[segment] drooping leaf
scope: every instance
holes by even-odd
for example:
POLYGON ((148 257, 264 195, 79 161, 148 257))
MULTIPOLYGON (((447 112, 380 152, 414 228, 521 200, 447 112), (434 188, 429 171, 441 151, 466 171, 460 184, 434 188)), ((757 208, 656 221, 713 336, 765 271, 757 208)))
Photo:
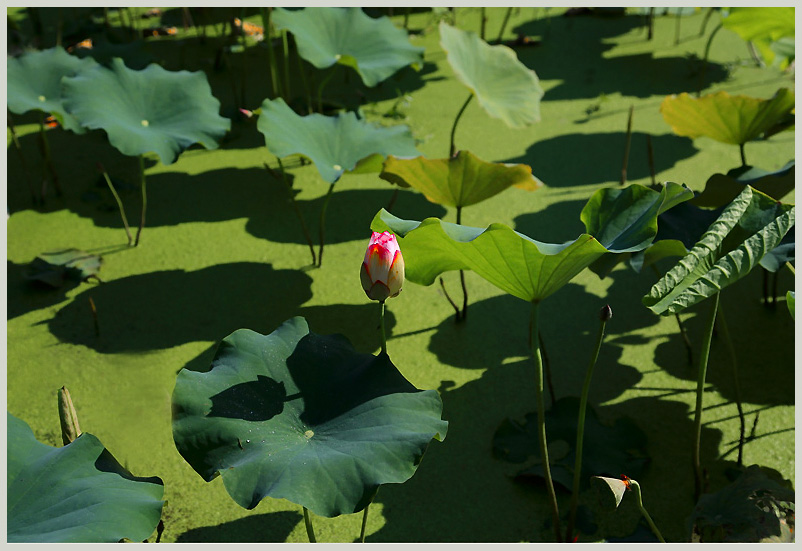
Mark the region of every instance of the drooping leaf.
POLYGON ((779 201, 795 188, 795 161, 791 160, 779 170, 772 172, 755 167, 745 166, 732 169, 725 174, 714 174, 708 179, 702 192, 691 200, 692 204, 702 207, 720 207, 730 203, 743 190, 743 186, 748 185, 770 196, 779 201))
POLYGON ((724 143, 739 145, 755 139, 789 114, 795 105, 794 94, 788 88, 780 88, 771 99, 762 99, 741 95, 733 96, 726 92, 722 91, 696 98, 686 93, 666 97, 661 104, 660 110, 664 119, 677 135, 693 138, 705 136, 724 143))
POLYGON ((421 65, 424 48, 412 46, 405 30, 395 26, 389 17, 371 18, 358 7, 339 8, 331 7, 308 7, 302 10, 291 11, 280 8, 275 8, 272 19, 277 29, 286 29, 293 34, 301 57, 319 69, 323 69, 338 63, 351 67, 358 72, 366 86, 373 87, 407 65, 421 65))
POLYGON ((793 319, 795 319, 795 291, 787 291, 786 298, 787 305, 790 313, 793 319))
POLYGON ((511 128, 521 128, 540 121, 540 100, 544 93, 536 73, 521 63, 513 50, 504 45, 490 46, 475 33, 461 30, 442 21, 439 26, 442 48, 447 52, 447 59, 458 79, 470 89, 483 109, 492 117, 501 119, 511 128))
POLYGON ((760 266, 771 272, 775 272, 782 268, 786 262, 793 262, 795 259, 795 233, 792 228, 781 241, 780 244, 766 254, 759 262, 760 266))
MULTIPOLYGON (((603 475, 616 476, 623 472, 631 474, 633 478, 640 474, 648 461, 647 446, 647 436, 632 419, 625 417, 618 418, 611 426, 601 422, 594 409, 590 406, 586 411, 581 482, 583 487, 587 487, 591 476, 603 475)), ((577 434, 577 414, 579 407, 579 397, 567 396, 557 400, 546 413, 546 433, 550 448, 560 446, 568 452, 550 457, 551 474, 555 484, 570 492, 573 485, 573 473, 575 465, 575 449, 577 434)), ((496 431, 493 440, 493 453, 496 458, 515 463, 523 462, 534 456, 537 462, 518 473, 515 478, 544 477, 542 465, 539 461, 538 423, 536 413, 527 414, 523 423, 510 419, 505 420, 496 431)))
POLYGON ((782 37, 793 37, 795 33, 795 7, 731 7, 727 16, 723 18, 721 23, 723 27, 736 32, 744 41, 752 41, 757 39, 766 38, 773 40, 777 40, 782 37))
POLYGON ((150 536, 160 520, 163 503, 164 485, 158 477, 142 478, 133 476, 118 463, 95 436, 84 432, 72 443, 60 448, 55 448, 37 441, 27 424, 9 413, 7 417, 7 542, 32 542, 41 543, 74 542, 88 543, 99 542, 113 543, 125 538, 135 541, 141 541, 150 536))
POLYGON ((230 129, 230 120, 219 115, 220 103, 212 94, 204 72, 168 71, 153 63, 143 70, 135 71, 127 68, 121 59, 115 57, 110 68, 98 65, 73 77, 64 79, 64 106, 84 126, 91 129, 104 129, 112 145, 125 155, 134 156, 155 152, 164 164, 172 164, 181 152, 197 142, 208 149, 218 148, 218 141, 230 129))
POLYGON ((227 493, 241 506, 252 510, 264 497, 285 498, 326 518, 359 511, 368 504, 381 484, 404 482, 413 475, 431 439, 444 439, 448 423, 441 420, 442 402, 436 390, 419 391, 399 373, 386 354, 359 354, 341 335, 321 336, 310 332, 304 319, 296 316, 267 336, 242 328, 224 339, 208 372, 180 371, 173 395, 173 435, 180 454, 207 482, 221 474, 227 493))
POLYGON ((49 253, 42 253, 33 260, 27 268, 26 279, 39 281, 55 288, 62 287, 67 280, 79 282, 84 281, 93 276, 97 276, 102 263, 102 257, 72 248, 67 250, 49 253))
POLYGON ((64 128, 79 134, 85 133, 86 129, 71 115, 65 109, 63 103, 61 78, 73 76, 98 64, 92 59, 83 59, 69 54, 60 46, 45 50, 27 52, 18 57, 9 57, 7 63, 7 107, 13 113, 22 114, 32 110, 39 110, 53 115, 64 128))
POLYGON ((296 114, 281 98, 275 100, 266 99, 262 104, 257 127, 264 136, 267 148, 276 156, 281 157, 293 154, 300 154, 312 160, 324 180, 333 184, 346 172, 353 171, 359 162, 376 154, 383 156, 392 155, 410 157, 421 155, 415 147, 413 138, 407 126, 380 127, 358 118, 352 111, 333 117, 313 113, 303 117, 296 114))
POLYGON ((643 298, 643 304, 658 314, 674 314, 714 294, 743 277, 770 251, 778 244, 794 224, 795 212, 793 205, 779 204, 769 197, 747 186, 723 212, 686 256, 682 259, 653 286, 648 295, 643 298))
POLYGON ((690 538, 691 542, 747 543, 770 542, 794 542, 795 494, 793 490, 768 477, 758 465, 752 465, 745 470, 738 479, 718 492, 702 495, 689 519, 691 530, 690 538))
POLYGON ((459 207, 473 205, 497 194, 511 186, 533 192, 544 184, 533 175, 529 165, 518 164, 489 163, 480 159, 468 151, 459 151, 456 156, 448 159, 428 159, 421 157, 410 159, 400 159, 393 156, 388 156, 379 175, 382 179, 402 187, 412 187, 423 193, 428 200, 437 204, 459 207))

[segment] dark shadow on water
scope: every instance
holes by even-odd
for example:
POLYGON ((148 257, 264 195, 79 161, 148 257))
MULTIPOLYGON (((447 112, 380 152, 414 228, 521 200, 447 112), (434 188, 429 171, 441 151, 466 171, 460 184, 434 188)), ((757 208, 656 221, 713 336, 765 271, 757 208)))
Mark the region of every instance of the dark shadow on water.
POLYGON ((573 240, 586 231, 580 217, 581 212, 587 201, 583 200, 564 200, 551 204, 542 210, 519 215, 514 220, 514 230, 539 241, 549 243, 562 243, 573 240))
MULTIPOLYGON (((7 260, 7 280, 6 284, 7 296, 7 321, 35 310, 48 308, 64 301, 68 292, 79 285, 85 285, 87 289, 93 287, 97 283, 82 283, 67 281, 61 288, 54 288, 44 284, 27 280, 25 276, 27 265, 19 265, 7 260)), ((87 313, 90 306, 86 303, 87 313)))
POLYGON ((292 511, 282 511, 264 514, 254 514, 243 518, 213 526, 207 526, 188 530, 177 537, 176 543, 284 543, 303 517, 300 513, 292 511))

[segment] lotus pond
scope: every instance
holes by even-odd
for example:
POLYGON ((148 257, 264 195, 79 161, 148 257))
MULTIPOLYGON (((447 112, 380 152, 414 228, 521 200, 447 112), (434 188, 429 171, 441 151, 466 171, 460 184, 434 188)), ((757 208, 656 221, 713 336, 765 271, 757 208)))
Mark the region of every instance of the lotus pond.
POLYGON ((7 117, 7 536, 9 542, 658 542, 794 541, 795 460, 794 325, 794 8, 135 8, 8 8, 7 117))

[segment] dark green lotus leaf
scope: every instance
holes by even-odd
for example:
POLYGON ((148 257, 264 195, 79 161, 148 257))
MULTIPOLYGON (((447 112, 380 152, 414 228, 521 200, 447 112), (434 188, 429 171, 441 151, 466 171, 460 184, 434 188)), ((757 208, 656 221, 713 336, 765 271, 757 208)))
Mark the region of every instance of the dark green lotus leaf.
POLYGON ((251 510, 265 497, 284 498, 327 518, 358 511, 367 506, 381 484, 404 482, 413 475, 431 439, 444 439, 448 423, 441 420, 442 402, 436 390, 419 391, 399 373, 386 354, 374 355, 357 353, 342 335, 322 336, 310 332, 305 319, 296 316, 267 336, 243 328, 223 339, 209 371, 201 373, 184 369, 179 373, 173 395, 173 434, 179 453, 207 482, 220 474, 230 496, 241 506, 251 510))
POLYGON ((752 465, 745 470, 737 480, 717 492, 702 495, 688 520, 691 527, 690 542, 705 542, 732 543, 787 542, 794 542, 795 496, 794 490, 767 476, 758 465, 752 465))
POLYGON ((795 291, 787 291, 786 296, 786 300, 789 311, 793 319, 795 319, 795 291))
POLYGON ((782 268, 786 262, 794 262, 795 258, 795 233, 792 228, 782 240, 780 244, 766 254, 759 262, 760 266, 771 272, 775 272, 782 268))
POLYGON ((591 196, 582 211, 580 217, 588 234, 592 235, 605 247, 612 252, 623 253, 642 250, 650 244, 658 233, 658 215, 682 202, 693 198, 693 192, 686 187, 668 181, 659 192, 635 183, 625 188, 608 188, 600 189, 591 196))
POLYGON ((503 45, 490 46, 475 33, 461 30, 442 21, 439 26, 441 38, 441 46, 447 54, 447 59, 458 79, 472 91, 482 108, 492 117, 500 119, 513 128, 521 128, 540 121, 540 101, 544 93, 536 73, 521 63, 513 49, 503 45))
POLYGON ((219 115, 220 103, 212 94, 204 72, 168 71, 153 63, 140 72, 127 68, 121 59, 115 57, 110 68, 98 65, 73 77, 63 79, 64 107, 84 126, 91 129, 104 129, 112 145, 125 155, 134 156, 155 152, 164 164, 172 164, 181 152, 198 142, 208 149, 218 148, 218 141, 230 129, 230 120, 219 115))
POLYGON ((22 114, 32 110, 39 110, 53 115, 64 128, 79 134, 85 133, 86 129, 71 115, 64 108, 62 94, 61 81, 63 77, 73 76, 96 65, 93 59, 81 59, 67 53, 61 46, 45 50, 27 52, 18 57, 9 57, 7 63, 7 107, 13 113, 22 114))
POLYGON ((370 224, 373 231, 390 231, 396 235, 405 261, 405 278, 415 283, 430 286, 442 272, 454 270, 471 270, 502 290, 526 301, 542 300, 561 288, 591 263, 607 251, 593 236, 584 233, 571 243, 555 244, 538 242, 502 224, 493 224, 483 229, 443 222, 435 217, 419 222, 399 219, 382 208, 370 224))
POLYGON ((264 100, 256 126, 264 136, 266 145, 270 152, 279 157, 295 154, 303 155, 314 162, 322 178, 329 183, 334 183, 346 172, 354 170, 360 161, 373 159, 375 154, 413 157, 421 155, 415 147, 414 140, 407 126, 380 127, 360 119, 351 111, 332 117, 316 114, 298 116, 281 98, 274 100, 264 100))
POLYGON ((691 204, 710 208, 719 207, 729 204, 743 189, 747 185, 779 201, 795 188, 795 161, 791 160, 779 170, 772 172, 755 167, 747 166, 732 169, 725 174, 713 174, 706 183, 704 191, 691 200, 691 204))
POLYGON ((529 165, 518 164, 489 163, 480 159, 468 151, 459 151, 457 155, 448 159, 428 159, 421 157, 410 159, 400 159, 390 155, 385 161, 380 177, 389 182, 404 187, 412 187, 423 193, 428 200, 437 204, 459 207, 473 205, 497 194, 511 186, 533 192, 544 184, 533 175, 529 165))
POLYGON ((27 423, 7 413, 7 538, 9 543, 24 542, 48 543, 67 542, 95 543, 100 542, 113 543, 125 538, 135 541, 142 541, 153 533, 161 517, 164 487, 159 477, 142 478, 134 476, 122 467, 95 436, 85 433, 66 446, 57 448, 38 442, 27 423))
POLYGON ((405 30, 394 25, 388 17, 371 18, 358 7, 337 8, 333 7, 308 7, 302 10, 291 11, 279 8, 275 8, 272 19, 277 29, 286 29, 293 34, 301 57, 319 69, 323 69, 338 63, 351 67, 358 72, 366 86, 373 87, 407 65, 418 66, 422 64, 424 48, 412 46, 405 30))
MULTIPOLYGON (((582 487, 588 487, 590 477, 599 475, 618 476, 624 471, 634 478, 640 475, 648 461, 647 449, 648 437, 629 417, 620 417, 611 425, 602 424, 593 408, 589 407, 586 411, 581 482, 582 487)), ((550 448, 558 446, 565 448, 568 452, 550 457, 552 476, 555 484, 570 492, 573 486, 573 473, 576 459, 575 452, 579 398, 568 396, 558 399, 546 413, 545 418, 547 437, 550 448)), ((493 453, 496 458, 513 463, 521 463, 532 457, 536 457, 536 463, 519 472, 515 478, 522 479, 534 477, 543 478, 542 465, 539 461, 538 423, 536 413, 532 412, 526 415, 523 423, 510 419, 505 420, 496 431, 493 440, 493 453)))
POLYGON ((697 98, 685 93, 666 97, 661 104, 660 110, 664 119, 677 135, 693 138, 705 136, 724 143, 739 145, 755 139, 781 121, 794 109, 795 101, 793 92, 786 88, 781 88, 769 100, 740 95, 731 95, 724 90, 697 98))
POLYGON ((28 267, 26 278, 30 280, 39 281, 53 287, 62 287, 67 280, 80 282, 98 274, 102 263, 102 257, 72 248, 63 251, 48 253, 43 253, 35 258, 28 267))
POLYGON ((794 206, 778 203, 771 198, 747 186, 737 198, 727 207, 685 257, 660 279, 643 299, 643 303, 657 314, 674 314, 714 294, 743 277, 770 251, 776 247, 794 224, 795 216, 794 206))

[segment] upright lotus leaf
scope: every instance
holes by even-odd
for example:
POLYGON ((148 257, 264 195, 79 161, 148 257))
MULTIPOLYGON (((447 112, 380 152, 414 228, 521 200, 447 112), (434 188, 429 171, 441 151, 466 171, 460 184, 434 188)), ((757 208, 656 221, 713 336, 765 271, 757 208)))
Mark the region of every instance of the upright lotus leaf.
POLYGON ((521 63, 513 50, 504 45, 490 46, 475 33, 461 30, 442 21, 439 26, 442 48, 447 52, 447 59, 458 79, 470 89, 484 110, 492 117, 500 119, 513 128, 522 128, 540 120, 540 100, 544 93, 536 73, 521 63))
POLYGON ((9 57, 7 61, 7 107, 13 113, 22 114, 32 110, 39 110, 53 115, 64 128, 79 134, 85 133, 86 129, 71 115, 64 109, 61 84, 62 77, 73 76, 98 64, 92 59, 84 59, 68 54, 62 47, 58 46, 47 50, 27 52, 18 57, 9 57))
POLYGON ((405 278, 413 282, 424 285, 431 285, 439 275, 445 271, 466 269, 471 270, 502 290, 526 301, 542 300, 562 287, 591 263, 607 251, 593 236, 586 234, 579 236, 575 241, 562 244, 553 244, 538 242, 502 224, 493 224, 484 229, 443 222, 436 218, 428 218, 421 222, 402 220, 382 209, 371 222, 372 231, 390 231, 396 234, 405 262, 405 278))
POLYGON ((757 464, 747 468, 736 481, 717 492, 701 496, 689 519, 690 542, 747 543, 770 542, 794 542, 795 494, 794 490, 767 476, 757 464))
POLYGON ((744 166, 732 169, 725 174, 715 173, 708 179, 702 192, 691 200, 692 204, 702 207, 713 208, 723 206, 730 203, 743 189, 747 185, 770 196, 779 201, 795 188, 795 160, 791 159, 787 164, 777 171, 771 172, 756 167, 744 166))
POLYGON ((243 508, 252 509, 265 497, 284 498, 325 517, 357 512, 369 504, 381 484, 404 482, 413 475, 431 439, 444 439, 448 423, 441 420, 442 402, 436 390, 419 391, 399 373, 386 355, 359 354, 341 335, 321 336, 310 332, 304 319, 296 316, 267 336, 245 329, 237 330, 222 341, 209 372, 183 371, 179 373, 173 395, 173 434, 179 453, 208 482, 220 474, 230 496, 243 508))
POLYGON ((335 183, 343 174, 356 168, 359 162, 376 154, 414 157, 420 155, 415 147, 413 138, 407 126, 379 127, 359 118, 352 112, 342 113, 335 117, 313 114, 299 117, 281 98, 274 100, 265 99, 256 126, 264 136, 267 148, 278 157, 300 154, 312 160, 324 181, 335 183))
POLYGON ((102 257, 73 248, 62 251, 41 254, 34 259, 27 268, 26 278, 44 283, 52 287, 62 287, 67 280, 80 282, 97 275, 102 263, 102 257))
POLYGON ((72 77, 63 79, 65 108, 84 126, 91 129, 104 129, 112 145, 125 155, 137 156, 154 151, 165 165, 173 163, 181 152, 198 142, 208 149, 214 149, 230 127, 230 120, 219 115, 220 103, 212 94, 204 72, 168 71, 153 63, 143 70, 137 71, 127 68, 121 58, 114 58, 110 69, 99 65, 72 77))
POLYGON ((760 99, 742 95, 732 96, 724 90, 697 98, 685 93, 666 97, 661 104, 660 110, 665 120, 677 135, 693 138, 705 136, 724 143, 742 145, 757 138, 784 118, 794 109, 795 102, 793 92, 786 88, 780 88, 771 99, 760 99))
POLYGON ((358 7, 339 8, 331 7, 308 7, 302 10, 291 11, 280 8, 274 10, 272 20, 277 29, 285 29, 291 32, 295 38, 300 56, 321 70, 337 63, 351 67, 358 72, 366 86, 373 87, 407 65, 420 66, 424 48, 412 46, 405 30, 394 25, 388 17, 371 18, 358 7))
POLYGON ((380 178, 403 187, 412 187, 423 193, 428 200, 437 204, 459 207, 473 205, 497 194, 511 186, 533 192, 544 184, 532 174, 531 168, 523 164, 506 164, 485 162, 468 151, 459 151, 456 156, 448 159, 428 159, 421 157, 410 159, 400 159, 390 155, 384 162, 380 178))
POLYGON ((747 186, 742 192, 723 212, 686 256, 657 282, 643 299, 643 304, 658 314, 674 314, 714 294, 743 277, 770 251, 776 247, 794 224, 795 216, 794 206, 778 203, 771 198, 747 186))
POLYGON ((748 41, 765 38, 773 40, 788 36, 792 38, 795 34, 795 9, 792 5, 788 7, 731 7, 727 16, 722 19, 722 26, 737 33, 743 40, 748 41))
POLYGON ((100 542, 113 543, 125 538, 135 541, 142 541, 153 533, 161 517, 164 489, 163 482, 158 477, 142 478, 134 476, 122 467, 95 436, 85 433, 66 446, 57 448, 38 442, 27 424, 9 413, 7 417, 7 537, 8 543, 27 542, 43 543, 76 542, 87 543, 100 542))

